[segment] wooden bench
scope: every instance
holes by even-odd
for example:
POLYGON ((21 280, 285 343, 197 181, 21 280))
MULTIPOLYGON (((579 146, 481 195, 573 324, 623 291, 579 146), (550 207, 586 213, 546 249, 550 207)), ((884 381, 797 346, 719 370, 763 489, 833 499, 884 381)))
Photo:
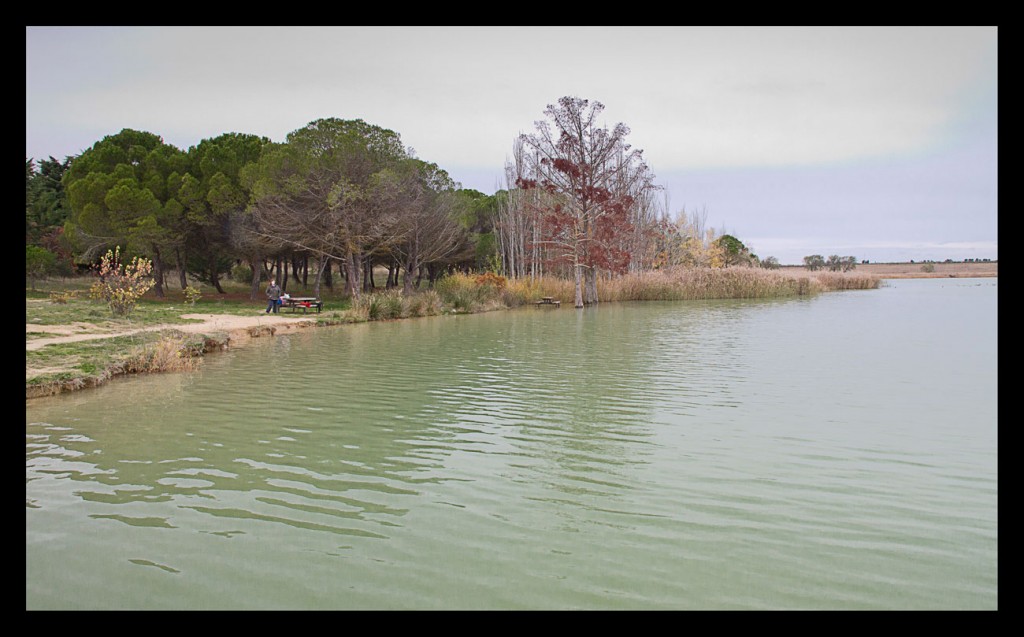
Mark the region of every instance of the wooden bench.
POLYGON ((282 300, 281 308, 291 308, 292 312, 296 312, 300 309, 305 313, 310 309, 315 308, 318 314, 321 310, 323 304, 321 300, 315 297, 292 297, 282 300))
POLYGON ((553 297, 542 297, 542 299, 534 303, 538 306, 545 305, 552 305, 556 307, 560 307, 560 300, 554 300, 553 297))

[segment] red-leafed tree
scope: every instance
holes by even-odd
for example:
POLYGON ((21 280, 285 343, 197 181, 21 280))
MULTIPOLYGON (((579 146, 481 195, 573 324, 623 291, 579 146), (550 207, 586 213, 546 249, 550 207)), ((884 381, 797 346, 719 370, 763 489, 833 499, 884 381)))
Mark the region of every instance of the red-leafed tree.
POLYGON ((539 188, 549 193, 542 210, 544 234, 540 239, 552 249, 556 257, 571 266, 574 277, 575 307, 598 302, 596 285, 598 269, 622 274, 629 266, 630 254, 623 240, 632 233, 632 210, 640 196, 654 188, 652 175, 643 160, 641 150, 632 148, 624 140, 631 130, 620 122, 610 130, 596 122, 604 107, 601 103, 573 97, 562 97, 557 105, 548 105, 544 113, 550 121, 537 121, 535 133, 520 137, 528 152, 523 154, 526 164, 525 176, 517 180, 517 186, 524 189, 539 188))

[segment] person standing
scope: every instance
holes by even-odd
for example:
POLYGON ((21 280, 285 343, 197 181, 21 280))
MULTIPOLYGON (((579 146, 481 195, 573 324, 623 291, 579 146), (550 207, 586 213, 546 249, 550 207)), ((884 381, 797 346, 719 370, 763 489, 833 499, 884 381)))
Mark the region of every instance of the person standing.
POLYGON ((276 280, 272 278, 266 292, 268 299, 268 305, 265 313, 270 313, 272 309, 274 313, 278 313, 282 291, 280 287, 276 284, 276 280))

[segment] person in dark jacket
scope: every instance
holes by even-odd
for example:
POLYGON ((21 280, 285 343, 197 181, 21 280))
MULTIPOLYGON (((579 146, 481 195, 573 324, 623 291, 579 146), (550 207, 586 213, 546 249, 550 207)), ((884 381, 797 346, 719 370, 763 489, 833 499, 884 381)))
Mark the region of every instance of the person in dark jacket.
POLYGON ((280 287, 276 283, 276 279, 271 279, 270 284, 266 290, 266 294, 268 298, 268 305, 265 313, 270 313, 272 309, 274 313, 278 313, 282 291, 280 287))

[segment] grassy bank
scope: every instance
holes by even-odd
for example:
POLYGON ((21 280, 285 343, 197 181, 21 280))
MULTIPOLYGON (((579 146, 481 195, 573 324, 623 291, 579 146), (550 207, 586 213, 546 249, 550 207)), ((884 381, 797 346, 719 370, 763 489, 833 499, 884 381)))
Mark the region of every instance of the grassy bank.
POLYGON ((195 370, 201 362, 201 356, 207 352, 226 347, 228 334, 187 334, 173 330, 160 330, 86 341, 55 344, 26 352, 27 371, 26 388, 28 397, 44 396, 99 385, 116 376, 128 374, 195 370))
MULTIPOLYGON (((205 293, 195 304, 188 303, 181 290, 169 290, 163 300, 149 294, 141 300, 129 318, 115 318, 104 305, 83 293, 92 279, 43 282, 36 291, 28 291, 26 304, 27 342, 52 336, 56 333, 104 336, 90 340, 47 344, 27 351, 27 394, 32 397, 97 385, 120 374, 194 370, 205 353, 226 347, 231 335, 224 333, 187 333, 174 327, 196 321, 180 318, 184 313, 249 317, 256 321, 262 314, 265 302, 249 300, 247 286, 226 287, 227 294, 205 293), (52 292, 63 302, 53 301, 52 292)), ((572 281, 551 277, 511 280, 491 274, 479 275, 454 274, 438 281, 434 288, 405 295, 397 288, 364 294, 355 303, 335 292, 324 291, 324 312, 307 316, 319 326, 456 313, 469 313, 525 306, 547 296, 557 299, 571 307, 574 294, 572 281)), ((752 268, 688 269, 639 273, 597 281, 600 302, 773 298, 813 294, 835 290, 878 288, 882 279, 868 274, 846 273, 793 274, 752 268)), ((255 324, 250 335, 274 334, 274 328, 255 324)), ((292 289, 292 294, 309 293, 292 289)))

